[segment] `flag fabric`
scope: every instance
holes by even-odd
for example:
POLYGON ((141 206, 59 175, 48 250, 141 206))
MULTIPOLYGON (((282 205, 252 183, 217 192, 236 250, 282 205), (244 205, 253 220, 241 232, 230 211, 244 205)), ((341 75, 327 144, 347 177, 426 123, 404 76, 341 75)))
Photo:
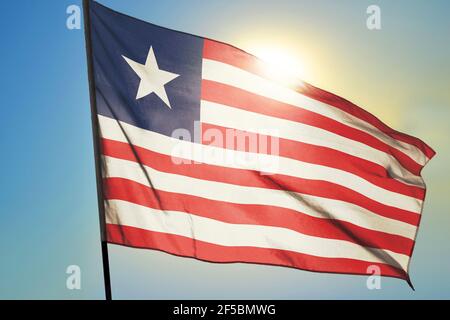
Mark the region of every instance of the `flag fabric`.
POLYGON ((425 196, 425 184, 419 172, 436 153, 420 139, 393 130, 370 113, 340 97, 283 75, 255 57, 228 44, 164 28, 132 18, 93 2, 90 7, 93 70, 100 145, 107 241, 114 244, 159 250, 176 255, 212 262, 243 262, 284 266, 313 271, 352 274, 367 274, 372 266, 378 266, 381 275, 409 279, 408 272, 425 196))

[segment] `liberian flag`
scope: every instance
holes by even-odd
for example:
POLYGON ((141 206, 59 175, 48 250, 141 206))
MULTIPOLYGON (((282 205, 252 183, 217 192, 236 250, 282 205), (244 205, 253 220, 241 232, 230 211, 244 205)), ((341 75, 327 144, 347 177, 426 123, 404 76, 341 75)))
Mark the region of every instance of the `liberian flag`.
POLYGON ((95 87, 95 115, 99 130, 97 143, 100 147, 106 232, 106 241, 114 244, 159 250, 172 254, 213 262, 247 262, 282 266, 314 271, 366 275, 371 266, 377 266, 383 275, 409 280, 408 272, 425 196, 425 185, 420 174, 423 167, 436 153, 420 139, 393 130, 374 116, 345 99, 279 73, 255 57, 231 45, 153 25, 113 11, 93 1, 90 10, 93 71, 95 87))

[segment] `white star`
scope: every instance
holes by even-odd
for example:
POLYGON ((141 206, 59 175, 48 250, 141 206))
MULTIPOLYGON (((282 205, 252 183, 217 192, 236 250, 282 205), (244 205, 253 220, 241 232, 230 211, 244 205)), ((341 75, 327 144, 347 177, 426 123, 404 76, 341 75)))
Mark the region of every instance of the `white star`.
POLYGON ((155 55, 152 47, 150 47, 145 65, 138 63, 122 55, 122 56, 129 65, 140 78, 140 84, 137 93, 136 100, 144 97, 154 92, 171 110, 171 106, 164 86, 166 84, 179 76, 178 74, 173 73, 159 69, 155 55))

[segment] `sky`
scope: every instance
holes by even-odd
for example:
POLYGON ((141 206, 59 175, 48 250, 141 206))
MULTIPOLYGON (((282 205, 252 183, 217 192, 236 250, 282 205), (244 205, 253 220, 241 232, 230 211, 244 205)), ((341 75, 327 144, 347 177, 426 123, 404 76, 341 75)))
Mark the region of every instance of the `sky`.
MULTIPOLYGON (((383 278, 381 290, 367 290, 366 277, 315 273, 279 267, 245 264, 212 264, 149 250, 141 250, 109 245, 113 298, 123 299, 450 299, 450 293, 450 171, 450 147, 447 140, 450 135, 450 45, 448 41, 450 1, 364 1, 360 0, 324 1, 281 0, 277 1, 246 0, 232 1, 169 0, 165 1, 123 0, 102 0, 98 1, 116 10, 159 25, 227 42, 258 55, 263 55, 276 50, 290 57, 298 73, 305 81, 344 97, 371 112, 396 129, 421 138, 437 151, 437 155, 422 172, 428 190, 410 271, 416 291, 412 291, 405 282, 398 279, 383 278), (381 30, 368 30, 366 8, 375 3, 381 8, 381 30)), ((0 129, 1 164, 0 195, 0 299, 104 299, 104 294, 86 63, 83 30, 66 29, 66 8, 72 4, 81 5, 81 1, 43 1, 0 1, 0 35, 3 41, 1 54, 2 122, 0 129), (66 268, 75 264, 81 268, 81 290, 68 290, 66 268)))

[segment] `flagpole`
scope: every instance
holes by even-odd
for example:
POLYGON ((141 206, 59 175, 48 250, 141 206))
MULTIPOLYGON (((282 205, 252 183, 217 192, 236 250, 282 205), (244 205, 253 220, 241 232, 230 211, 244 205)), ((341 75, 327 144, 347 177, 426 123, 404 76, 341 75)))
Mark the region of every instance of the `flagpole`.
POLYGON ((97 109, 94 78, 94 68, 92 56, 91 30, 90 7, 90 0, 83 0, 83 9, 84 25, 88 75, 90 99, 92 128, 94 150, 95 164, 98 204, 100 227, 101 244, 103 268, 105 292, 105 296, 106 300, 112 300, 108 252, 108 248, 106 239, 105 220, 105 214, 103 190, 101 161, 100 156, 98 116, 97 109))

